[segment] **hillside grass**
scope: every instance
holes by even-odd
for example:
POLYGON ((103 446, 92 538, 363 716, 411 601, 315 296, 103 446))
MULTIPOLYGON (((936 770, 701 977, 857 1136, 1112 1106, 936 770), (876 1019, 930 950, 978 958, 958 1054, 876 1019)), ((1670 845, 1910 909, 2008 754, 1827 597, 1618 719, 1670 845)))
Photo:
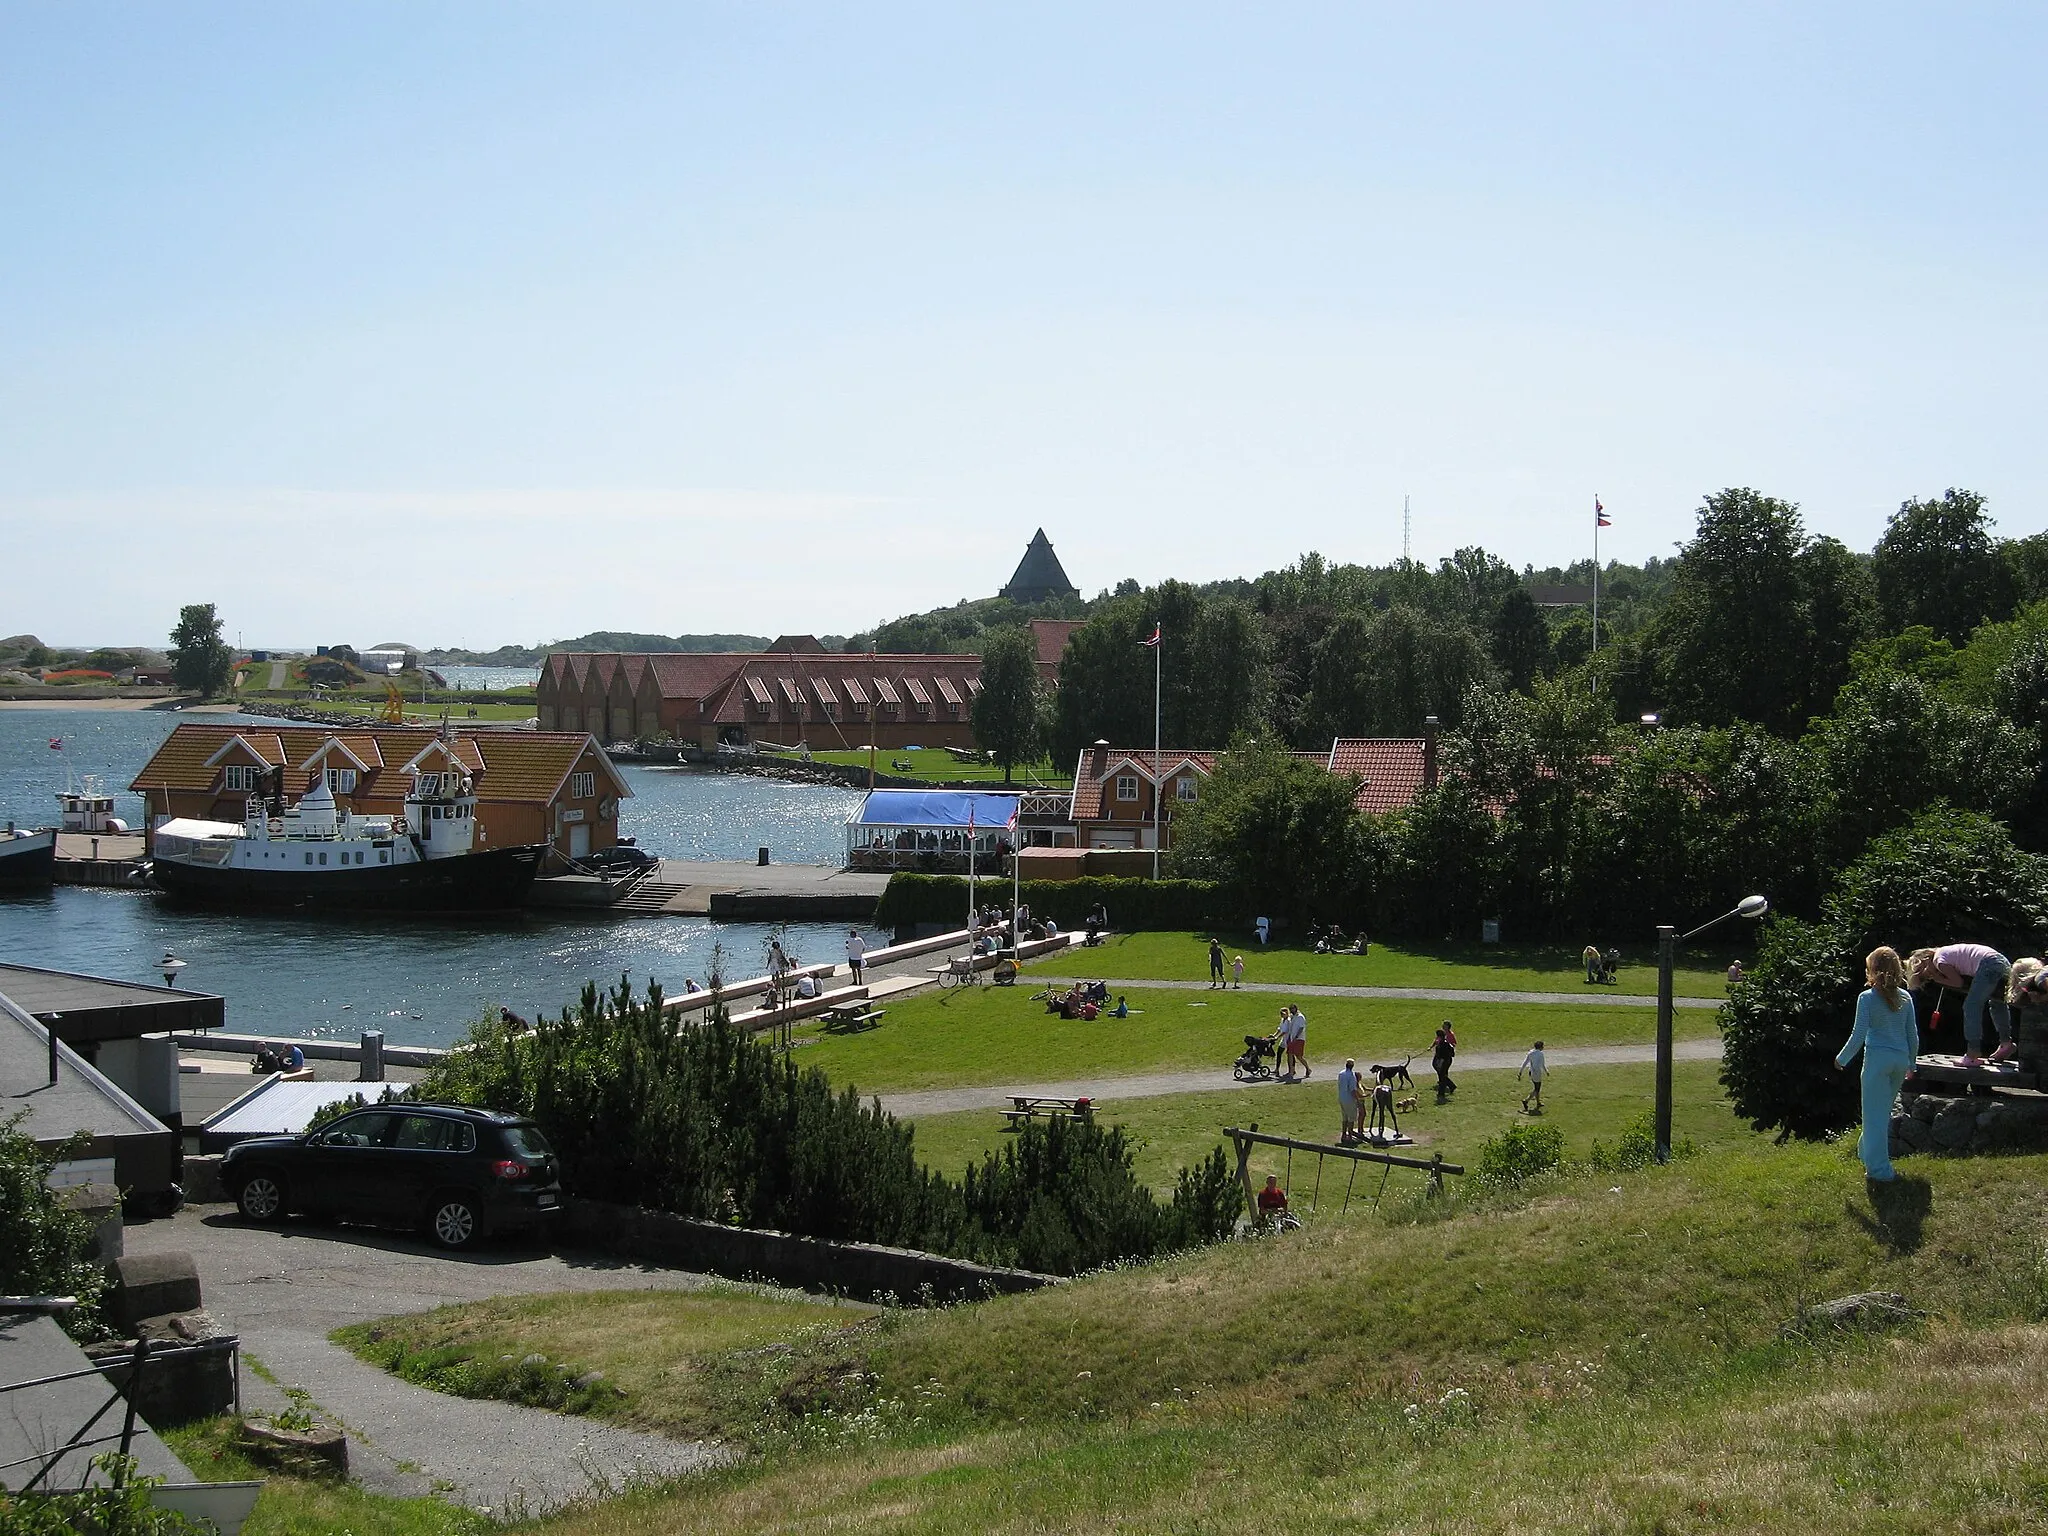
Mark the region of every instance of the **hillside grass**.
MULTIPOLYGON (((1154 1190, 1170 1195, 1177 1172, 1226 1142, 1221 1129, 1233 1125, 1320 1143, 1335 1143, 1341 1124, 1333 1086, 1320 1071, 1307 1085, 1248 1085, 1216 1092, 1096 1102, 1101 1121, 1122 1126, 1137 1140, 1134 1170, 1154 1190)), ((1398 1114, 1402 1131, 1416 1140, 1404 1153, 1426 1158, 1440 1152, 1448 1162, 1472 1166, 1482 1143, 1511 1124, 1528 1122, 1519 1105, 1528 1083, 1516 1084, 1512 1070, 1453 1071, 1460 1090, 1441 1107, 1418 1063, 1415 1110, 1398 1114)), ((1646 1064, 1556 1068, 1546 1086, 1544 1123, 1563 1133, 1567 1158, 1585 1161, 1596 1138, 1611 1147, 1629 1125, 1654 1108, 1654 1068, 1646 1064)), ((1681 1061, 1674 1065, 1674 1138, 1707 1150, 1739 1145, 1752 1135, 1735 1117, 1718 1082, 1719 1063, 1681 1061)), ((912 1117, 919 1156, 928 1166, 954 1176, 1015 1138, 999 1111, 986 1109, 912 1117)), ((1287 1181, 1299 1214, 1315 1193, 1315 1158, 1297 1153, 1290 1164, 1285 1150, 1257 1146, 1250 1163, 1256 1181, 1271 1172, 1287 1181)), ((1341 1205, 1352 1165, 1331 1158, 1321 1172, 1320 1203, 1341 1205)), ((1359 1167, 1353 1199, 1370 1198, 1381 1179, 1381 1169, 1359 1167)), ((1395 1194, 1417 1186, 1421 1173, 1396 1171, 1386 1186, 1395 1194)))
MULTIPOLYGON (((1254 933, 1217 929, 1228 958, 1243 955, 1247 983, 1627 994, 1654 1003, 1658 981, 1653 947, 1626 947, 1614 985, 1586 983, 1578 945, 1388 945, 1374 941, 1368 955, 1319 955, 1300 945, 1274 943, 1261 951, 1254 933)), ((1161 932, 1114 934, 1093 950, 1068 950, 1028 964, 1026 970, 1118 980, 1208 980, 1207 932, 1161 932)), ((1733 947, 1691 946, 1674 969, 1674 995, 1719 999, 1725 997, 1727 964, 1749 954, 1733 947)))
POLYGON ((574 1536, 714 1529, 1401 1531, 2039 1530, 2048 1490, 2048 1273, 2038 1189, 2048 1157, 1919 1161, 1875 1203, 1845 1145, 1774 1146, 1744 1138, 1661 1169, 1552 1178, 1520 1191, 1478 1190, 1320 1221, 1298 1233, 1217 1247, 976 1306, 888 1315, 869 1326, 816 1336, 786 1352, 727 1355, 721 1365, 736 1418, 784 1425, 739 1466, 544 1522, 574 1536), (1926 1317, 1887 1334, 1786 1327, 1806 1304, 1866 1289, 1900 1291, 1926 1317), (839 1383, 836 1399, 800 1386, 839 1383))
MULTIPOLYGON (((1028 975, 1017 986, 933 990, 888 1000, 882 1024, 861 1034, 837 1035, 812 1022, 795 1028, 799 1064, 823 1068, 833 1081, 868 1094, 978 1084, 1108 1080, 1147 1072, 1210 1068, 1226 1076, 1248 1033, 1270 1034, 1286 997, 1269 993, 1126 989, 1131 1018, 1064 1021, 1033 1000, 1028 975)), ((1426 1065, 1435 1028, 1447 1016, 1456 1022, 1462 1052, 1524 1050, 1537 1037, 1552 1045, 1653 1043, 1655 1006, 1632 1007, 1475 1003, 1304 995, 1298 999, 1309 1021, 1307 1045, 1317 1091, 1347 1055, 1384 1062, 1410 1055, 1426 1065)), ((1674 1028, 1679 1038, 1710 1038, 1716 1033, 1715 1012, 1695 1007, 1675 1011, 1674 1028)))

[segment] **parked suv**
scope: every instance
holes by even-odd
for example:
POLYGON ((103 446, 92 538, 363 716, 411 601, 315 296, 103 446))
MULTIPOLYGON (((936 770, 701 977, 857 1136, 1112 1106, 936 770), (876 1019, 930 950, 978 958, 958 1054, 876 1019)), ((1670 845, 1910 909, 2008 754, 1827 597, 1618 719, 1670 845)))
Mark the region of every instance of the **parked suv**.
POLYGON ((220 1180, 249 1221, 269 1224, 293 1212, 376 1224, 423 1228, 443 1248, 466 1248, 488 1233, 513 1228, 541 1228, 559 1212, 561 1191, 557 1158, 535 1124, 522 1117, 460 1106, 405 1103, 362 1108, 301 1136, 254 1138, 231 1147, 223 1161, 220 1180))

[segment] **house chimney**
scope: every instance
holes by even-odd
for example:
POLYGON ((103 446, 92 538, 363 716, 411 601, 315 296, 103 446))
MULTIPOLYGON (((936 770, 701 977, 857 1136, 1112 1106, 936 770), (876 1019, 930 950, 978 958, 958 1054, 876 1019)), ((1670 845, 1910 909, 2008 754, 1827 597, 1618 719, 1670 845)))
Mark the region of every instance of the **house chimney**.
POLYGON ((1424 718, 1423 757, 1423 788, 1434 789, 1438 782, 1438 716, 1429 715, 1424 718))

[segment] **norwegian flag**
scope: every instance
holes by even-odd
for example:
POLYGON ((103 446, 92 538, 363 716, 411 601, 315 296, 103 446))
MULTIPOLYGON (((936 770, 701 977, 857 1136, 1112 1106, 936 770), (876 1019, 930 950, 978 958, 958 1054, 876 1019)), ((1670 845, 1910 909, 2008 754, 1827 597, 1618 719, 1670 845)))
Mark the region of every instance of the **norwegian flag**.
POLYGON ((1605 513, 1604 508, 1598 496, 1596 494, 1595 506, 1596 527, 1611 527, 1611 521, 1605 513))
POLYGON ((1138 643, 1143 646, 1157 649, 1162 643, 1162 633, 1161 626, 1155 622, 1155 628, 1150 637, 1143 639, 1138 643))
POLYGON ((48 746, 50 750, 56 750, 61 751, 63 747, 63 738, 60 736, 48 738, 48 746))

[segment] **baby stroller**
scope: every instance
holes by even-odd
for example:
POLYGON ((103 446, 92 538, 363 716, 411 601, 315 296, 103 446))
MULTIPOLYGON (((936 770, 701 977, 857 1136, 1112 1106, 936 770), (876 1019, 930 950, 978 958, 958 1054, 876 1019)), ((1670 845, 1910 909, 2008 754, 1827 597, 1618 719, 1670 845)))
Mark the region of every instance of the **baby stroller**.
POLYGON ((1245 1045, 1244 1053, 1233 1062, 1233 1078, 1239 1081, 1260 1081, 1274 1078, 1278 1073, 1279 1047, 1277 1041, 1270 1037, 1248 1034, 1243 1037, 1245 1045))

